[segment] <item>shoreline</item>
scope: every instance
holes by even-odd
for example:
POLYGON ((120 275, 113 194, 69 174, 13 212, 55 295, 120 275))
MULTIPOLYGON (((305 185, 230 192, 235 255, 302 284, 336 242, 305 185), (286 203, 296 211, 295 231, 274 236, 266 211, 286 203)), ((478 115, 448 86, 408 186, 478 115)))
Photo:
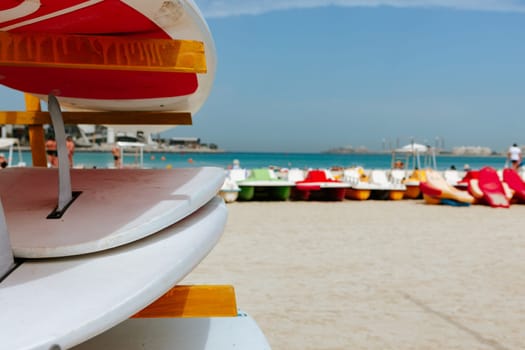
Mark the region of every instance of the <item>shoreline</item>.
MULTIPOLYGON (((221 149, 216 150, 208 149, 196 149, 192 148, 174 149, 168 149, 150 148, 144 147, 144 153, 196 153, 215 154, 230 153, 226 151, 221 149)), ((96 147, 83 147, 75 146, 75 152, 83 152, 104 153, 111 152, 113 145, 107 145, 96 147)), ((30 146, 22 146, 19 148, 23 151, 27 152, 31 151, 30 146)))
MULTIPOLYGON (((272 151, 235 151, 220 149, 198 149, 192 148, 170 149, 148 148, 147 145, 144 149, 144 153, 194 153, 227 154, 279 154, 302 155, 330 155, 339 156, 350 155, 365 156, 369 155, 374 156, 380 156, 391 155, 393 152, 386 151, 384 152, 380 151, 344 153, 321 152, 288 152, 284 151, 280 152, 272 151)), ((506 153, 496 153, 488 155, 474 154, 455 154, 448 152, 444 152, 440 153, 437 153, 436 156, 459 158, 463 157, 486 158, 493 158, 506 157, 506 153)), ((113 146, 108 144, 103 146, 95 147, 82 147, 78 146, 75 148, 75 152, 110 152, 113 146)), ((19 148, 23 151, 30 151, 30 146, 22 146, 19 148)))
MULTIPOLYGON (((165 168, 168 164, 174 167, 197 166, 217 166, 227 169, 232 166, 234 160, 238 158, 241 167, 248 169, 272 167, 277 168, 322 169, 347 168, 359 166, 365 169, 390 169, 392 165, 392 158, 390 154, 369 154, 337 155, 306 153, 270 153, 232 152, 224 150, 210 151, 204 150, 198 151, 194 149, 187 148, 171 150, 157 149, 151 152, 144 150, 144 166, 150 168, 165 168)), ((484 166, 489 166, 499 169, 504 167, 506 163, 505 157, 485 156, 470 157, 456 156, 443 156, 437 155, 437 169, 442 170, 448 169, 453 165, 459 169, 468 164, 471 169, 478 169, 484 166)), ((104 148, 95 149, 89 148, 76 148, 74 159, 75 164, 81 164, 87 167, 106 167, 108 162, 114 162, 110 149, 104 148)), ((22 158, 29 164, 32 155, 28 150, 22 153, 22 158)), ((136 153, 128 149, 125 156, 132 156, 136 153)), ((407 162, 407 170, 412 168, 407 162)))

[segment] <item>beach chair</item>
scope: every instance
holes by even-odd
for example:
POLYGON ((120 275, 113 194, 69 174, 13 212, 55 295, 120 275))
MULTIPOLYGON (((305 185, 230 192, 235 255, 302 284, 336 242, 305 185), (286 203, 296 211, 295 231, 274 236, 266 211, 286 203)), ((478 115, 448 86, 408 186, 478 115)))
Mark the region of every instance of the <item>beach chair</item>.
POLYGON ((361 175, 358 169, 359 168, 348 168, 343 171, 343 181, 352 185, 355 184, 359 183, 361 175))
POLYGON ((382 199, 399 200, 403 198, 404 193, 406 190, 406 186, 401 183, 394 183, 389 181, 386 170, 377 169, 373 169, 370 174, 370 182, 375 185, 377 189, 373 191, 372 196, 378 199, 382 199))
POLYGON ((452 186, 457 186, 460 181, 462 180, 462 175, 461 177, 457 169, 448 169, 443 172, 443 175, 448 184, 450 184, 452 186))
POLYGON ((392 183, 389 181, 387 176, 386 171, 377 169, 375 169, 371 171, 370 176, 370 182, 377 185, 382 189, 386 189, 387 190, 391 188, 392 183))
POLYGON ((247 176, 247 172, 246 169, 230 169, 229 174, 230 179, 237 182, 245 180, 247 176))
POLYGON ((392 169, 390 172, 390 177, 391 183, 397 184, 401 184, 405 178, 406 176, 406 171, 402 169, 392 169))
POLYGON ((301 169, 295 168, 291 168, 293 169, 289 169, 287 176, 288 181, 293 182, 303 181, 305 177, 304 171, 301 169))

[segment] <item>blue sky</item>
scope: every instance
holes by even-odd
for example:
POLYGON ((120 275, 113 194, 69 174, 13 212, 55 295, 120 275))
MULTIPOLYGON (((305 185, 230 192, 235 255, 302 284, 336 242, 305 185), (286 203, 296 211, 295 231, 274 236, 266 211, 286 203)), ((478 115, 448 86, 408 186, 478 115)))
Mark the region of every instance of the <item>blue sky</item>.
MULTIPOLYGON (((194 119, 194 126, 180 127, 164 133, 168 136, 195 136, 231 151, 317 152, 340 146, 364 146, 372 150, 381 150, 383 142, 406 144, 411 138, 434 145, 436 138, 443 138, 447 148, 465 145, 482 145, 502 152, 513 142, 525 144, 525 7, 525 1, 483 0, 342 0, 336 1, 314 0, 196 0, 207 19, 216 43, 219 62, 215 84, 209 99, 194 119)), ((4 109, 23 109, 23 96, 1 88, 0 99, 4 109)))
POLYGON ((207 18, 216 42, 219 62, 215 86, 205 106, 195 117, 193 127, 179 127, 168 134, 180 136, 196 136, 230 150, 304 152, 317 152, 333 147, 349 145, 379 150, 383 142, 408 143, 410 139, 434 144, 437 137, 444 139, 446 148, 464 145, 481 145, 504 151, 512 141, 525 145, 525 1, 416 1, 326 1, 320 0, 274 1, 248 0, 230 1, 199 0, 198 4, 207 18), (364 3, 378 6, 358 6, 364 3))

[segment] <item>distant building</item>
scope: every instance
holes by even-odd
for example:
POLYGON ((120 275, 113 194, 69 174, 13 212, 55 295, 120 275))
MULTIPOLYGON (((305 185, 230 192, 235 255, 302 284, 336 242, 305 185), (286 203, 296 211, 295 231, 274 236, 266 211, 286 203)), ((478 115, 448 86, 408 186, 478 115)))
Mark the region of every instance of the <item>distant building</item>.
POLYGON ((452 150, 452 154, 457 155, 480 155, 487 156, 493 154, 491 148, 479 146, 462 146, 458 147, 454 147, 452 150))
POLYGON ((169 139, 169 141, 168 145, 171 146, 180 146, 188 148, 198 148, 200 145, 200 138, 192 137, 173 137, 169 139))
POLYGON ((367 153, 370 151, 364 146, 359 146, 358 148, 354 148, 352 145, 348 145, 342 147, 334 148, 324 151, 321 153, 334 154, 344 154, 363 153, 367 153))
MULTIPOLYGON (((223 152, 215 143, 201 143, 201 139, 197 137, 183 137, 161 138, 158 128, 148 126, 118 125, 110 127, 99 125, 83 125, 65 125, 66 130, 66 134, 72 136, 76 146, 86 148, 96 148, 117 142, 138 142, 146 144, 148 150, 155 150, 157 149, 177 151, 204 152, 223 152)), ((21 145, 25 146, 29 145, 28 126, 18 125, 0 125, 0 135, 3 137, 15 137, 19 139, 21 145)), ((54 133, 51 125, 44 125, 45 137, 51 137, 54 133)))

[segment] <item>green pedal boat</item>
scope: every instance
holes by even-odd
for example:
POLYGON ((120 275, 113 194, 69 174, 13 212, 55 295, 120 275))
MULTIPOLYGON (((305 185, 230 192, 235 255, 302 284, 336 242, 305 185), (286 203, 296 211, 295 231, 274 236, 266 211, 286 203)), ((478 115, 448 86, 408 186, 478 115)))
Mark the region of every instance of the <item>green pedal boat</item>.
POLYGON ((290 196, 292 187, 294 187, 296 183, 281 179, 276 176, 273 170, 269 168, 258 168, 250 170, 248 177, 244 180, 236 182, 241 190, 239 193, 238 200, 244 201, 255 200, 267 200, 286 201, 290 196))

